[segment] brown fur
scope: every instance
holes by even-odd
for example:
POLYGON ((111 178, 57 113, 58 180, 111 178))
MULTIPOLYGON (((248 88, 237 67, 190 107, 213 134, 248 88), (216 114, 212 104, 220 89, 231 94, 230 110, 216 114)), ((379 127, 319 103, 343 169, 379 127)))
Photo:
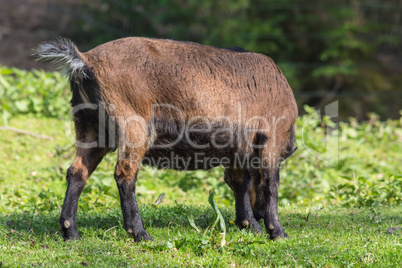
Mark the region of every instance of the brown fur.
MULTIPOLYGON (((146 140, 139 147, 133 148, 109 134, 112 127, 99 122, 95 112, 87 110, 75 114, 76 135, 78 140, 95 141, 101 137, 100 133, 106 137, 106 148, 91 151, 86 149, 79 150, 72 166, 74 175, 80 169, 82 177, 86 179, 99 162, 94 160, 94 164, 83 164, 91 153, 97 155, 96 159, 102 158, 105 153, 115 149, 119 150, 115 176, 119 189, 126 229, 132 233, 137 241, 151 239, 142 224, 135 198, 129 191, 135 191, 135 182, 139 166, 144 157, 157 159, 172 152, 188 160, 195 154, 201 152, 206 156, 219 158, 228 157, 231 161, 225 165, 225 179, 236 194, 237 222, 245 227, 250 225, 257 233, 261 229, 249 210, 260 211, 272 238, 285 235, 277 216, 277 189, 279 181, 278 168, 281 161, 293 153, 294 126, 297 115, 297 106, 291 89, 281 71, 268 56, 239 49, 224 49, 188 42, 142 38, 124 38, 101 45, 85 53, 79 52, 71 41, 63 40, 44 46, 38 54, 45 60, 59 61, 70 69, 70 78, 73 95, 71 102, 73 106, 84 103, 106 104, 106 118, 115 118, 118 134, 131 143, 146 140), (211 131, 205 134, 195 134, 194 138, 198 144, 210 144, 214 131, 219 130, 218 140, 223 144, 234 134, 233 143, 223 148, 196 149, 182 138, 177 144, 161 149, 156 147, 176 139, 182 127, 179 123, 183 119, 186 125, 193 124, 195 128, 205 126, 205 121, 212 122, 211 131), (232 166, 236 154, 248 159, 259 159, 261 166, 259 170, 236 169, 232 166), (180 109, 183 118, 177 113, 163 107, 153 108, 154 104, 168 104, 180 109), (131 116, 138 116, 140 122, 125 125, 125 120, 131 116), (267 126, 260 120, 249 120, 255 117, 265 118, 267 126), (250 132, 248 136, 241 135, 246 130, 250 132), (59 57, 60 53, 64 53, 67 57, 59 57), (270 214, 264 216, 264 211, 270 214)), ((70 208, 66 200, 60 222, 71 217, 70 208)), ((81 187, 70 191, 75 198, 80 195, 81 187)), ((65 236, 77 237, 78 233, 69 229, 65 236)), ((188 169, 197 169, 196 163, 190 162, 188 169)), ((220 164, 208 163, 206 170, 220 164)), ((184 167, 171 166, 177 170, 184 167)))

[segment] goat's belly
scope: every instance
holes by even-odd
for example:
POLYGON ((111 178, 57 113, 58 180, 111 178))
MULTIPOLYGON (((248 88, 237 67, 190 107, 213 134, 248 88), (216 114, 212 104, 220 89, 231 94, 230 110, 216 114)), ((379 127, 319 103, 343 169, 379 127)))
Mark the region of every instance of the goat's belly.
POLYGON ((200 170, 198 169, 207 170, 219 166, 231 166, 236 159, 241 157, 238 152, 238 148, 233 145, 221 146, 204 141, 203 143, 191 144, 183 140, 174 143, 171 139, 164 138, 156 140, 154 144, 148 151, 142 161, 144 165, 152 166, 161 169, 188 170, 200 170))
POLYGON ((235 156, 235 152, 228 152, 224 153, 221 151, 214 149, 206 150, 202 150, 191 148, 186 148, 178 146, 171 148, 151 148, 146 154, 142 161, 144 165, 152 166, 161 169, 188 170, 200 170, 198 169, 207 170, 219 166, 230 166, 235 156))

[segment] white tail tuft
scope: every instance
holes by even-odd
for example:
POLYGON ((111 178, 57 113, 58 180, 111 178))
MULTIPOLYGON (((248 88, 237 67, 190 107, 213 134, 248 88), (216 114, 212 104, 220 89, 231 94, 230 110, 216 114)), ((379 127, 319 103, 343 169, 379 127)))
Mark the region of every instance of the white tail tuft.
POLYGON ((64 38, 59 38, 53 41, 43 43, 36 49, 36 53, 35 55, 38 61, 46 61, 54 63, 65 75, 73 76, 82 74, 83 76, 87 76, 85 73, 85 67, 86 65, 83 60, 80 53, 77 48, 71 40, 64 38))

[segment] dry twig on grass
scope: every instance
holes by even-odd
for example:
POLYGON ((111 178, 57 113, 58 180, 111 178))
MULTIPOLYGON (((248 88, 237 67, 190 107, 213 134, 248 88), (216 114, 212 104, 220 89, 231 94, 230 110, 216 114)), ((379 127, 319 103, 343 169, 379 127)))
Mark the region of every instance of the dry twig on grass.
POLYGON ((7 126, 0 126, 0 130, 6 130, 14 132, 20 134, 28 135, 37 138, 49 140, 53 140, 53 138, 49 136, 44 135, 35 133, 28 131, 15 128, 7 126))

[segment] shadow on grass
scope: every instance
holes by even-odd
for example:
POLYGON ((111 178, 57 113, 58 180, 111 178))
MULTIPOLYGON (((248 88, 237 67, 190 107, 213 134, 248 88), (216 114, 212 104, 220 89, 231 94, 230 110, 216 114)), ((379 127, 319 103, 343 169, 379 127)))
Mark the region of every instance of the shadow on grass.
MULTIPOLYGON (((340 230, 350 228, 354 226, 360 228, 369 226, 378 227, 385 232, 389 226, 398 226, 402 223, 401 208, 394 211, 388 207, 385 211, 379 210, 374 211, 366 208, 362 209, 355 209, 333 208, 318 212, 306 213, 284 211, 280 215, 281 221, 287 231, 298 233, 302 229, 310 230, 323 229, 335 229, 340 230)), ((187 217, 192 213, 196 225, 201 229, 207 228, 216 218, 214 211, 209 206, 187 206, 183 204, 177 204, 173 206, 165 206, 141 205, 140 210, 144 224, 146 228, 165 228, 170 227, 191 228, 187 217)), ((59 220, 60 210, 55 210, 48 212, 34 212, 36 213, 23 212, 0 215, 0 233, 17 235, 21 236, 27 234, 38 237, 49 236, 61 237, 59 226, 59 220)), ((104 233, 112 228, 124 229, 122 214, 120 208, 103 209, 99 209, 84 211, 82 208, 78 213, 78 227, 80 232, 94 231, 94 235, 102 238, 104 233)), ((228 227, 234 227, 230 222, 235 219, 234 210, 227 208, 220 208, 222 214, 228 227)))
MULTIPOLYGON (((212 208, 205 206, 187 206, 183 204, 178 204, 173 206, 160 206, 144 205, 140 206, 140 211, 144 224, 148 228, 165 228, 169 226, 174 227, 174 226, 189 227, 188 217, 191 213, 195 220, 196 225, 202 228, 206 228, 216 217, 212 208)), ((0 228, 7 233, 20 233, 18 234, 29 233, 34 236, 53 235, 60 235, 59 220, 60 210, 52 210, 54 211, 24 212, 19 212, 8 214, 0 214, 0 228)), ((79 231, 84 231, 83 228, 95 230, 99 228, 100 234, 113 227, 123 228, 124 224, 121 210, 117 208, 101 209, 89 210, 79 209, 77 216, 77 223, 79 231)), ((226 222, 229 223, 234 217, 233 211, 222 207, 221 211, 226 222)))

